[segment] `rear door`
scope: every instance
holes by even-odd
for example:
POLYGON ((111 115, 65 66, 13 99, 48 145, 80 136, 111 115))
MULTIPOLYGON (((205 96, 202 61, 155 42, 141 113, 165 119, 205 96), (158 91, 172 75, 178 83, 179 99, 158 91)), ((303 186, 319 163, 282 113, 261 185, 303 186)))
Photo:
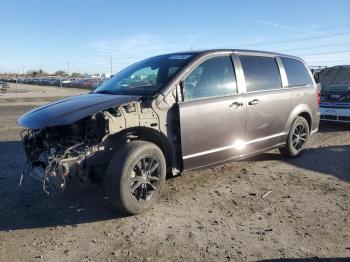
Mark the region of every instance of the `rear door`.
POLYGON ((286 137, 285 128, 291 109, 291 94, 289 90, 283 87, 279 64, 279 60, 273 56, 264 56, 240 54, 239 56, 245 79, 246 87, 245 103, 247 104, 246 125, 245 137, 246 153, 254 152, 271 147, 279 143, 283 143, 286 137))
POLYGON ((296 107, 301 106, 310 113, 312 121, 310 128, 310 132, 318 129, 319 119, 320 118, 319 111, 319 104, 318 99, 317 88, 314 83, 312 76, 303 61, 295 58, 281 56, 280 58, 287 76, 288 83, 287 88, 290 89, 292 100, 292 112, 296 107))
POLYGON ((238 94, 235 73, 231 58, 228 54, 207 58, 200 62, 189 74, 183 81, 183 92, 184 96, 183 101, 179 103, 180 118, 181 140, 184 169, 187 170, 223 161, 231 158, 238 154, 234 147, 234 141, 244 136, 245 107, 243 100, 243 95, 238 94))

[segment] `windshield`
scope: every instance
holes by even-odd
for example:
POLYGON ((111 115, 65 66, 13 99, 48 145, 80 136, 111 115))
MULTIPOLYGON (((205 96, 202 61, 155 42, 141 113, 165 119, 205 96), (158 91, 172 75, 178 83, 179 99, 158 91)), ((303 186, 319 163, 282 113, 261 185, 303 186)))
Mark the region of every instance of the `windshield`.
POLYGON ((350 68, 339 68, 335 69, 329 68, 331 69, 325 69, 321 71, 320 76, 320 81, 322 85, 342 86, 350 85, 350 68))
POLYGON ((193 54, 172 54, 170 55, 163 55, 146 59, 130 66, 119 72, 112 78, 104 83, 93 92, 96 93, 100 93, 124 95, 130 95, 153 96, 159 91, 172 79, 176 72, 187 64, 193 58, 193 54))

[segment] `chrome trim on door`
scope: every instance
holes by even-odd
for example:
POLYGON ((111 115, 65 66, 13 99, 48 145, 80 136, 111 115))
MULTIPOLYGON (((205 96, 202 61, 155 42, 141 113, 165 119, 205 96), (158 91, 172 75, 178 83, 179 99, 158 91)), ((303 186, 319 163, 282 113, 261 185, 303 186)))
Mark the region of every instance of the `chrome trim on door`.
POLYGON ((236 80, 239 94, 240 93, 245 93, 246 91, 246 83, 244 73, 242 67, 241 62, 237 54, 232 53, 231 56, 233 62, 236 75, 236 80))
MULTIPOLYGON (((213 149, 197 153, 188 155, 187 156, 183 156, 183 159, 187 159, 200 156, 217 152, 229 149, 235 148, 236 146, 235 144, 231 144, 233 145, 217 148, 213 149)), ((281 133, 280 133, 264 137, 256 139, 249 141, 243 143, 246 145, 247 145, 259 142, 270 139, 285 135, 288 133, 283 132, 281 133)))
POLYGON ((276 57, 275 58, 275 59, 278 65, 279 69, 282 82, 283 89, 284 88, 288 87, 288 80, 286 72, 283 64, 280 57, 278 56, 276 57))

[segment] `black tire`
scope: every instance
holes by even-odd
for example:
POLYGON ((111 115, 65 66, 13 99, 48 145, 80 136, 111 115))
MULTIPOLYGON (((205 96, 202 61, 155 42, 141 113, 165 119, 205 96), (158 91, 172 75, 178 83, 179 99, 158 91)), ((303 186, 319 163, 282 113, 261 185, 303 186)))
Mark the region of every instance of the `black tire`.
POLYGON ((291 158, 297 157, 301 155, 304 151, 309 137, 309 125, 306 119, 300 116, 298 116, 294 121, 292 125, 291 126, 287 139, 285 147, 279 149, 280 153, 285 156, 291 158))
POLYGON ((105 188, 106 194, 112 205, 123 213, 132 214, 138 214, 143 212, 152 206, 156 202, 159 197, 165 182, 166 172, 166 162, 161 149, 152 143, 144 141, 131 141, 123 146, 115 152, 107 168, 105 183, 105 188))

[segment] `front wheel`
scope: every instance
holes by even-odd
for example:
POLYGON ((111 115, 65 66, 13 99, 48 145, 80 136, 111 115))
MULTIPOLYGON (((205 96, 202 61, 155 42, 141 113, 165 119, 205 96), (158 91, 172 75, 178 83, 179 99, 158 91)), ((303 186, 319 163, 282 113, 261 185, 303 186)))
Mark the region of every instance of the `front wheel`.
POLYGON ((287 138, 286 145, 285 147, 279 149, 281 153, 282 154, 287 157, 295 157, 299 156, 304 152, 309 136, 309 127, 308 123, 306 119, 300 116, 294 120, 287 138))
POLYGON ((112 205, 124 213, 133 214, 138 214, 143 212, 152 206, 156 202, 165 183, 166 171, 166 162, 163 153, 155 144, 144 141, 131 141, 116 151, 109 164, 107 170, 105 182, 105 186, 106 194, 112 205))

